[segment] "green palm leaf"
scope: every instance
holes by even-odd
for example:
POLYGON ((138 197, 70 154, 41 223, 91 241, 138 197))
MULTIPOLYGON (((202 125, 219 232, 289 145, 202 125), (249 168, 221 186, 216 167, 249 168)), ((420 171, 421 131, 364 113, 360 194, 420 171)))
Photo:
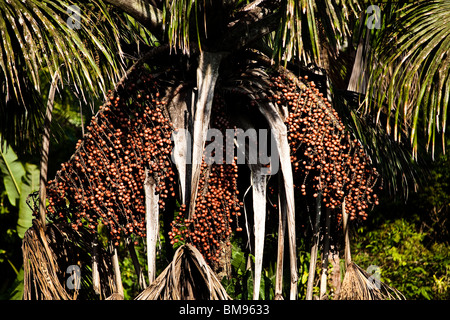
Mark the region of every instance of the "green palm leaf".
POLYGON ((419 131, 423 132, 427 139, 427 148, 431 146, 434 158, 436 132, 442 134, 442 149, 445 150, 444 135, 447 122, 447 111, 450 88, 449 84, 450 56, 450 2, 442 0, 422 1, 412 5, 404 6, 398 13, 398 17, 385 31, 373 51, 370 79, 368 85, 368 98, 366 102, 366 110, 383 110, 389 115, 387 123, 388 134, 392 127, 395 139, 399 140, 403 132, 407 133, 413 147, 414 154, 417 155, 417 140, 419 131), (419 127, 419 119, 423 120, 423 131, 419 127))
POLYGON ((33 213, 27 203, 28 197, 31 193, 36 192, 39 188, 39 169, 36 165, 28 163, 22 163, 18 158, 16 154, 11 147, 4 143, 0 151, 0 168, 6 192, 11 205, 18 207, 18 214, 17 229, 19 237, 22 239, 26 231, 32 225, 33 213))
POLYGON ((318 1, 308 0, 285 0, 281 8, 282 16, 275 36, 274 47, 274 55, 278 61, 283 60, 288 61, 295 57, 305 65, 313 62, 319 65, 322 65, 322 60, 321 47, 330 48, 335 51, 342 47, 350 35, 349 20, 352 18, 357 18, 357 14, 361 10, 360 1, 352 0, 341 1, 333 0, 322 0, 318 1))
POLYGON ((0 100, 0 113, 7 115, 0 124, 0 134, 13 146, 30 147, 39 137, 39 129, 42 123, 42 102, 39 97, 42 76, 56 73, 64 80, 61 84, 68 83, 86 103, 90 95, 95 96, 104 95, 105 91, 123 72, 120 58, 115 55, 121 52, 118 31, 102 2, 78 4, 81 14, 79 25, 73 25, 69 23, 73 17, 68 7, 74 3, 60 0, 28 1, 13 0, 0 2, 0 33, 2 34, 0 42, 0 96, 5 97, 0 100), (99 12, 107 19, 97 21, 93 11, 99 12), (100 55, 102 59, 95 59, 94 54, 100 55))
MULTIPOLYGON (((198 14, 201 7, 205 8, 205 1, 178 0, 174 1, 165 0, 164 4, 163 15, 163 23, 167 31, 169 45, 176 50, 180 48, 183 54, 188 54, 190 51, 190 38, 191 34, 190 27, 192 23, 191 19, 195 20, 196 33, 199 47, 201 47, 199 29, 199 23, 198 14)), ((206 32, 206 21, 204 18, 205 30, 206 32)))

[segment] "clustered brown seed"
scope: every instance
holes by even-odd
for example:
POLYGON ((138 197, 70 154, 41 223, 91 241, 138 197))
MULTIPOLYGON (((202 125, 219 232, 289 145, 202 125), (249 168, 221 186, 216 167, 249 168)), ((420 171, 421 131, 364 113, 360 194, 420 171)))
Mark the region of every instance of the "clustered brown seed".
POLYGON ((120 239, 131 235, 145 236, 145 197, 143 186, 147 174, 157 182, 156 190, 160 195, 159 206, 163 211, 167 197, 175 197, 175 175, 170 157, 172 149, 171 133, 173 129, 172 124, 163 113, 164 102, 160 97, 157 82, 149 76, 142 75, 134 79, 130 77, 130 83, 120 91, 110 95, 109 99, 92 120, 83 139, 78 141, 75 153, 68 162, 63 163, 54 180, 48 182, 47 192, 49 204, 47 210, 50 217, 67 219, 74 229, 84 226, 95 232, 100 221, 108 228, 110 238, 116 246, 120 239))
MULTIPOLYGON (((379 176, 357 139, 352 139, 350 135, 345 129, 337 113, 312 81, 307 83, 307 89, 303 91, 299 89, 294 80, 281 76, 273 76, 272 88, 275 93, 269 98, 279 104, 288 106, 289 114, 285 122, 288 128, 288 139, 291 151, 291 159, 297 188, 304 197, 309 193, 316 197, 320 194, 325 206, 336 211, 339 222, 342 214, 342 203, 345 198, 345 209, 350 215, 350 219, 360 218, 366 221, 368 209, 379 202, 374 191, 379 176)), ((309 79, 305 75, 304 80, 309 79)))
MULTIPOLYGON (((122 237, 133 235, 145 236, 145 197, 143 185, 148 173, 156 182, 160 208, 164 210, 168 197, 175 198, 176 177, 171 159, 173 125, 164 114, 165 101, 160 96, 158 84, 151 76, 142 75, 130 78, 125 88, 110 94, 109 100, 92 119, 85 136, 77 143, 76 151, 70 160, 62 165, 54 180, 49 181, 47 189, 48 199, 47 211, 50 217, 66 219, 74 229, 85 227, 95 232, 100 222, 108 228, 110 238, 116 246, 122 237)), ((378 177, 361 145, 346 132, 336 112, 315 86, 314 82, 309 82, 306 90, 300 90, 294 80, 283 76, 273 76, 268 99, 280 105, 287 105, 289 113, 286 121, 296 188, 305 196, 309 193, 316 197, 320 193, 325 206, 335 210, 340 219, 343 200, 352 220, 358 216, 365 220, 370 206, 379 203, 374 191, 378 177)), ((219 260, 221 244, 229 245, 232 232, 231 223, 238 220, 243 203, 239 201, 239 192, 237 188, 238 168, 236 163, 226 164, 208 164, 203 161, 194 215, 189 220, 185 204, 180 206, 180 211, 172 223, 172 231, 168 234, 173 245, 179 241, 186 241, 194 244, 210 263, 219 260)), ((224 101, 215 96, 210 127, 224 131, 231 126, 224 109, 224 101)), ((236 231, 243 230, 238 225, 236 231)))
MULTIPOLYGON (((240 209, 244 204, 238 200, 239 192, 237 188, 238 168, 233 156, 233 163, 220 163, 206 164, 205 159, 208 155, 205 154, 201 166, 201 171, 199 186, 198 184, 195 212, 190 220, 187 216, 187 208, 184 204, 180 208, 180 212, 172 223, 172 230, 169 234, 172 245, 180 241, 186 241, 192 243, 202 254, 207 261, 214 263, 219 260, 221 246, 231 246, 230 239, 232 232, 231 224, 241 215, 240 209)), ((214 111, 211 119, 212 127, 223 131, 227 128, 231 128, 226 116, 223 111, 223 105, 220 99, 216 97, 214 101, 214 111)), ((235 231, 242 231, 241 227, 237 226, 235 231)))

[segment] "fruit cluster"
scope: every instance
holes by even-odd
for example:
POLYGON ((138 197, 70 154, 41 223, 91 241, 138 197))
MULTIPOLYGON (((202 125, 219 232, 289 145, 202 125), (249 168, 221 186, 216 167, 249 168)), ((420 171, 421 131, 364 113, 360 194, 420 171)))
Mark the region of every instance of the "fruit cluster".
MULTIPOLYGON (((237 166, 230 164, 215 164, 209 165, 203 162, 201 168, 202 171, 199 186, 195 211, 191 219, 187 219, 186 205, 182 205, 179 213, 172 224, 172 230, 169 234, 172 244, 185 240, 195 246, 203 255, 207 261, 217 261, 220 256, 220 245, 230 245, 229 239, 232 233, 231 223, 233 222, 233 217, 241 215, 240 210, 240 203, 237 198, 238 192, 236 185, 237 166)), ((242 230, 238 227, 237 231, 242 230)))
MULTIPOLYGON (((289 113, 285 121, 288 128, 288 139, 291 151, 291 160, 293 167, 296 186, 304 197, 309 193, 316 197, 321 193, 321 198, 325 206, 336 211, 339 221, 342 213, 341 207, 345 198, 345 208, 352 220, 358 217, 364 220, 367 218, 367 210, 372 206, 378 203, 377 196, 374 192, 379 175, 366 154, 357 139, 352 139, 350 135, 345 129, 337 113, 313 82, 307 82, 306 90, 300 90, 294 80, 284 76, 274 76, 272 80, 272 87, 274 94, 269 98, 281 105, 287 105, 289 113)), ((306 75, 303 80, 309 80, 306 75)))
POLYGON ((165 102, 160 98, 158 84, 151 76, 137 75, 129 78, 129 83, 114 93, 110 92, 108 101, 101 107, 97 115, 93 117, 82 140, 78 141, 75 152, 68 162, 63 163, 54 180, 49 181, 47 189, 48 203, 47 211, 50 217, 67 219, 74 229, 83 226, 95 232, 99 222, 106 226, 110 234, 110 238, 117 246, 121 237, 130 235, 145 236, 145 197, 143 185, 146 178, 152 178, 157 184, 156 190, 160 195, 160 209, 164 209, 168 196, 175 197, 175 175, 170 157, 172 149, 171 133, 173 129, 171 123, 163 111, 165 102))
MULTIPOLYGON (((47 184, 48 204, 47 211, 50 218, 63 218, 70 222, 73 228, 85 227, 95 232, 100 222, 107 227, 112 241, 117 245, 122 237, 133 235, 145 237, 145 205, 144 182, 149 178, 157 184, 156 190, 159 194, 160 208, 164 212, 167 199, 176 199, 176 174, 171 160, 173 127, 166 113, 166 102, 160 95, 159 81, 149 75, 136 73, 128 78, 127 83, 114 92, 110 92, 108 100, 92 119, 82 140, 77 143, 76 150, 70 160, 62 165, 55 178, 47 184)), ((359 143, 346 131, 336 112, 315 86, 314 82, 309 82, 305 89, 300 89, 295 80, 277 75, 270 78, 270 87, 265 98, 289 108, 286 122, 296 185, 302 195, 320 196, 325 206, 335 210, 339 219, 343 200, 352 220, 358 216, 365 220, 370 206, 379 202, 374 191, 379 176, 359 143)), ((238 168, 236 163, 207 164, 203 161, 195 208, 192 217, 188 217, 186 205, 181 205, 180 211, 172 223, 172 230, 169 235, 172 244, 181 241, 191 242, 210 263, 219 260, 221 246, 229 245, 232 232, 231 224, 240 214, 243 204, 240 200, 237 186, 238 168)), ((213 105, 210 127, 223 131, 233 127, 227 115, 224 101, 216 95, 213 105)), ((237 226, 236 231, 243 230, 237 226)))

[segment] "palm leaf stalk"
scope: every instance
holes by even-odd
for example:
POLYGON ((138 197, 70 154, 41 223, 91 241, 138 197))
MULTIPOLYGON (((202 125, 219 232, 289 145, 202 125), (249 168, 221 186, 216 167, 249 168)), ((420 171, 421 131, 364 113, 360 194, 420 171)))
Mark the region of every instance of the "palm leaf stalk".
POLYGON ((310 263, 308 271, 307 289, 306 296, 306 300, 313 300, 313 294, 314 282, 319 245, 320 237, 320 224, 322 211, 321 206, 322 202, 321 197, 321 193, 319 193, 316 199, 316 211, 314 227, 313 232, 313 243, 311 249, 310 259, 310 263))
POLYGON ((331 210, 328 208, 326 208, 325 217, 325 223, 323 241, 322 262, 320 282, 320 288, 319 299, 321 300, 326 299, 327 291, 328 270, 329 256, 330 252, 330 248, 331 218, 331 210))
POLYGON ((264 246, 266 211, 266 182, 267 176, 261 174, 260 168, 253 168, 251 171, 251 181, 253 196, 254 229, 255 239, 255 271, 253 291, 253 299, 258 301, 259 297, 261 280, 262 265, 264 246))
MULTIPOLYGON (((282 292, 283 286, 283 272, 284 250, 284 244, 286 228, 286 218, 287 214, 286 210, 286 206, 282 205, 286 202, 284 191, 282 188, 279 192, 278 197, 279 222, 278 231, 277 259, 276 279, 275 290, 275 300, 282 300, 283 298, 282 292)), ((281 177, 282 176, 278 175, 278 179, 279 185, 282 185, 281 177)))
POLYGON ((147 247, 147 261, 148 273, 149 285, 155 280, 156 276, 156 254, 157 242, 159 238, 159 196, 156 192, 157 183, 152 176, 148 173, 148 169, 146 167, 146 179, 144 182, 145 202, 146 212, 146 221, 147 239, 146 243, 147 247))

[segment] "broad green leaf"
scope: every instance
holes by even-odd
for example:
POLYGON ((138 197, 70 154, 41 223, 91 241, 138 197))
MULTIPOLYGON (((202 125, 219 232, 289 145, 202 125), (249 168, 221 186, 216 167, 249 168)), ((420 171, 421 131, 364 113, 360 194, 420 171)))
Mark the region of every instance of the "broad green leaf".
POLYGON ((19 201, 19 214, 17 226, 17 231, 20 238, 22 238, 29 227, 31 227, 33 217, 31 208, 27 205, 27 199, 31 193, 39 190, 39 185, 40 171, 37 165, 26 163, 25 170, 26 168, 26 174, 23 179, 21 191, 19 201))
POLYGON ((22 179, 25 174, 25 169, 23 164, 19 161, 17 156, 13 150, 5 142, 0 150, 0 169, 3 177, 3 181, 10 203, 14 206, 16 206, 21 193, 22 179))
POLYGON ((231 263, 234 268, 238 271, 238 275, 242 275, 245 273, 246 267, 246 261, 244 253, 237 247, 233 246, 232 254, 232 258, 231 263))

